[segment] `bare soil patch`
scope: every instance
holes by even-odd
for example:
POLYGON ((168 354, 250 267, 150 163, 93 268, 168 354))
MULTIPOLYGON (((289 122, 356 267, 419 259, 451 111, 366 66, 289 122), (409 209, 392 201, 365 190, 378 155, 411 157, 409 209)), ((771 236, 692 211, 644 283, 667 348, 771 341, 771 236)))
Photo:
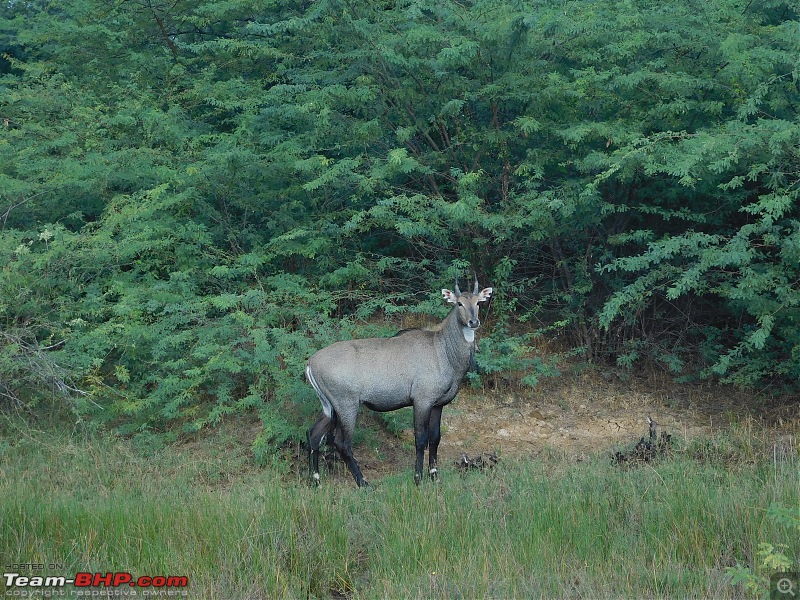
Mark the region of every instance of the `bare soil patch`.
POLYGON ((660 382, 638 378, 622 379, 614 373, 608 372, 604 375, 592 373, 560 379, 532 389, 481 396, 467 394, 442 416, 447 429, 441 446, 454 449, 467 448, 480 452, 494 450, 506 456, 533 456, 545 448, 555 449, 577 459, 638 437, 648 430, 648 415, 657 422, 662 430, 668 430, 687 438, 708 434, 716 428, 727 426, 736 415, 740 417, 753 412, 753 398, 717 387, 697 385, 679 385, 665 380, 660 382))

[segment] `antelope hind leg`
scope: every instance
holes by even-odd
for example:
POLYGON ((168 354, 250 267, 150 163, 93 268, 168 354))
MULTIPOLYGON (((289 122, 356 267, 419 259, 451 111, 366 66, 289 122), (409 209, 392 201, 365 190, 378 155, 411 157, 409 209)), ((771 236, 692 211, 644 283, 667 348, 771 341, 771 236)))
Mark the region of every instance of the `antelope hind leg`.
POLYGON ((319 450, 322 443, 330 431, 333 420, 323 413, 314 424, 307 432, 307 437, 309 448, 309 464, 312 480, 314 484, 319 484, 320 479, 319 470, 319 450))
POLYGON ((347 465, 358 487, 363 487, 368 485, 362 474, 358 464, 354 456, 352 449, 352 431, 349 435, 341 423, 337 424, 333 442, 340 455, 347 465))

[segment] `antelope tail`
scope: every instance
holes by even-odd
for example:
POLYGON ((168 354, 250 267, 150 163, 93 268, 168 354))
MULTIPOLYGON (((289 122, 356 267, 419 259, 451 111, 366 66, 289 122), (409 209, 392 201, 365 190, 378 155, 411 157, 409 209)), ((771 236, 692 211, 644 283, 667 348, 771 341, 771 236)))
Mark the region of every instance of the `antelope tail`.
POLYGON ((307 379, 317 394, 321 403, 324 414, 331 420, 333 417, 334 411, 333 406, 316 381, 312 372, 311 371, 310 366, 307 365, 305 371, 307 379))

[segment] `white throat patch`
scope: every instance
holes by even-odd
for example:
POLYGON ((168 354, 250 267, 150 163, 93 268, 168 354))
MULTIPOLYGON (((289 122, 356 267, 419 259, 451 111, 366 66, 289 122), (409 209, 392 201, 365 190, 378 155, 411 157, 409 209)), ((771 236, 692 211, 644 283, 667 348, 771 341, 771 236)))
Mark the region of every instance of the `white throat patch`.
POLYGON ((466 326, 462 326, 462 333, 465 340, 469 343, 474 342, 475 336, 475 330, 466 326))

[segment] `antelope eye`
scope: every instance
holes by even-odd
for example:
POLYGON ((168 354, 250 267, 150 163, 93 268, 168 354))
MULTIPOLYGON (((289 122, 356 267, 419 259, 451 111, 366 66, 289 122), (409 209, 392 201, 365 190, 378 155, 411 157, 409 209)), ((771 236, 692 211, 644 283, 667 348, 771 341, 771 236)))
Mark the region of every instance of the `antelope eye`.
POLYGON ((460 307, 464 307, 463 306, 462 302, 458 301, 457 305, 460 307))

